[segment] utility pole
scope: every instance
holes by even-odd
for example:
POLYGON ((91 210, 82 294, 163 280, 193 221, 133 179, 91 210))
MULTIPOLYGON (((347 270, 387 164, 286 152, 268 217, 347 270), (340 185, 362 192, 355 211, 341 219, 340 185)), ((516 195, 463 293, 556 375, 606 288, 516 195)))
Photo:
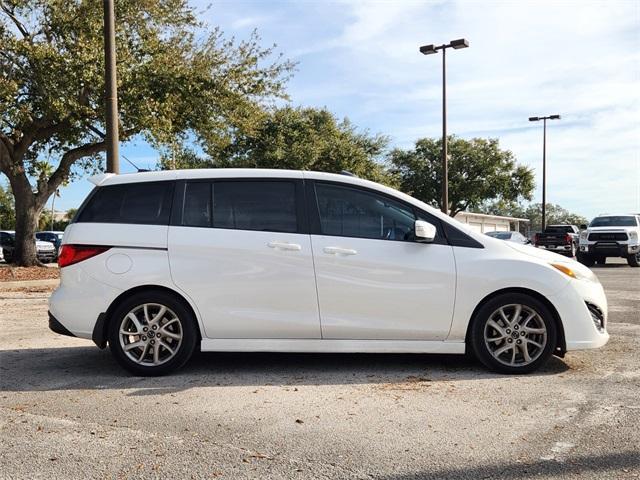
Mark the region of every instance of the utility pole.
POLYGON ((114 0, 103 0, 104 10, 104 38, 105 60, 105 101, 106 123, 106 149, 107 157, 106 172, 119 174, 119 142, 118 119, 117 83, 116 74, 116 53, 115 48, 116 44, 115 35, 114 0))

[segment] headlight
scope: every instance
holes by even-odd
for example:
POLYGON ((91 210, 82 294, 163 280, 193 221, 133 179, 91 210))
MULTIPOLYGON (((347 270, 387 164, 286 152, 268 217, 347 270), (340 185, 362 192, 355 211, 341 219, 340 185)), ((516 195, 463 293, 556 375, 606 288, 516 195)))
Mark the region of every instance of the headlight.
POLYGON ((637 232, 633 231, 632 231, 628 233, 628 235, 630 240, 636 240, 638 239, 638 235, 637 232))
POLYGON ((570 266, 564 263, 551 263, 550 265, 563 273, 568 276, 574 279, 579 280, 584 280, 596 282, 598 281, 597 278, 590 270, 586 273, 570 266))
POLYGON ((587 238, 587 231, 585 230, 580 233, 580 240, 586 240, 587 238))

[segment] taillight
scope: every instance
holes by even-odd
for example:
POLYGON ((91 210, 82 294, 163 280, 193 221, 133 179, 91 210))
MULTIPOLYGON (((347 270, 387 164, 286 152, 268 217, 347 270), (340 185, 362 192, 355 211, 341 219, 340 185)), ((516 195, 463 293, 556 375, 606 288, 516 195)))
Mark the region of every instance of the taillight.
POLYGON ((66 245, 62 245, 58 259, 58 264, 60 268, 75 264, 105 252, 112 247, 104 246, 76 245, 64 244, 66 245))
POLYGON ((567 244, 571 244, 573 240, 570 234, 566 234, 565 239, 565 243, 567 244))
POLYGON ((537 232, 534 236, 534 245, 536 245, 537 246, 539 242, 539 235, 537 232))

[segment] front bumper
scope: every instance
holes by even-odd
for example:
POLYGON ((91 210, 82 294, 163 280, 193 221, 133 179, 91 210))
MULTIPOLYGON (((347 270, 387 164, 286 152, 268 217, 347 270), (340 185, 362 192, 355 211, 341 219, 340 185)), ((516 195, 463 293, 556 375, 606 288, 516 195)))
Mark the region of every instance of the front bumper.
POLYGON ((55 249, 50 251, 37 251, 36 255, 38 259, 39 260, 43 262, 51 262, 55 261, 57 257, 55 249))
POLYGON ((604 346, 609 341, 609 335, 606 329, 608 318, 608 308, 606 296, 600 283, 586 280, 573 280, 557 294, 549 297, 559 314, 563 326, 567 351, 597 348, 604 346), (594 306, 599 312, 598 319, 594 318, 594 306))
POLYGON ((588 244, 580 244, 580 253, 587 254, 597 256, 597 255, 625 257, 638 253, 640 250, 640 245, 636 244, 632 244, 610 241, 600 241, 588 244))

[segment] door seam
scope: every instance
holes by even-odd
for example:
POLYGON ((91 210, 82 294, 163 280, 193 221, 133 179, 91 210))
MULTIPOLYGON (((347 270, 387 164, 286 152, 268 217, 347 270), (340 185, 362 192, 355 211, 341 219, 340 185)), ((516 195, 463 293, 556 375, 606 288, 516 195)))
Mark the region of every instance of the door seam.
POLYGON ((316 298, 318 310, 318 317, 320 328, 320 340, 324 339, 323 332, 321 311, 319 294, 317 272, 315 262, 315 251, 314 251, 312 235, 309 234, 310 247, 311 251, 312 264, 314 272, 314 277, 316 294, 316 298))

